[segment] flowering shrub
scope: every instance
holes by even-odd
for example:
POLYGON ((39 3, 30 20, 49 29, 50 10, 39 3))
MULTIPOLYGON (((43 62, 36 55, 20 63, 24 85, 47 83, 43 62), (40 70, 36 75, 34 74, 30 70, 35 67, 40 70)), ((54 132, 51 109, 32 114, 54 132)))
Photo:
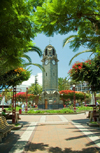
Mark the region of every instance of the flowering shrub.
POLYGON ((13 71, 20 73, 27 70, 24 69, 22 68, 18 68, 13 71))
MULTIPOLYGON (((59 91, 61 99, 71 99, 71 101, 74 97, 74 91, 72 90, 61 90, 63 91, 59 91)), ((83 92, 79 91, 75 91, 75 98, 78 100, 79 99, 83 100, 84 98, 85 97, 83 92)))
POLYGON ((6 81, 6 85, 11 86, 15 86, 23 82, 24 81, 28 80, 30 76, 30 71, 26 70, 22 68, 17 68, 17 69, 9 71, 9 73, 8 71, 4 77, 7 79, 9 76, 9 80, 6 81))
POLYGON ((91 71, 90 70, 90 60, 89 60, 85 62, 79 62, 75 63, 72 67, 72 70, 71 68, 69 72, 68 72, 70 76, 73 80, 80 81, 84 81, 82 80, 88 81, 91 71))
POLYGON ((77 100, 79 99, 84 100, 85 96, 83 92, 79 91, 75 91, 75 96, 77 100))
POLYGON ((93 91, 97 91, 100 90, 100 57, 98 56, 97 55, 94 59, 85 61, 86 62, 78 62, 74 64, 68 73, 69 73, 69 74, 72 79, 72 80, 81 81, 87 81, 91 87, 92 92, 93 91))
POLYGON ((60 95, 60 97, 64 99, 69 99, 67 98, 73 99, 73 95, 74 91, 72 90, 61 90, 63 91, 59 91, 60 95))
MULTIPOLYGON (((16 94, 16 100, 18 101, 23 100, 21 101, 26 101, 26 92, 20 92, 16 94)), ((36 97, 32 94, 27 94, 27 95, 28 100, 32 100, 36 97)))

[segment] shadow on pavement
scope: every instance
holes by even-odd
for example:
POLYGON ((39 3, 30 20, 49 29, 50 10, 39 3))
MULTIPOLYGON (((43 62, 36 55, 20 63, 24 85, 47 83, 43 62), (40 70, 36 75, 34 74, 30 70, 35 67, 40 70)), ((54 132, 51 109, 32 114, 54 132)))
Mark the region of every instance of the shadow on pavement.
POLYGON ((14 132, 11 132, 11 133, 6 136, 8 137, 3 138, 2 144, 1 142, 0 145, 0 153, 8 153, 10 150, 14 145, 17 141, 19 138, 20 140, 20 136, 18 134, 14 134, 14 132))
POLYGON ((45 152, 45 151, 49 153, 99 153, 100 152, 100 148, 88 147, 90 148, 83 148, 82 151, 76 150, 72 150, 71 148, 67 148, 67 146, 63 151, 62 148, 58 147, 49 147, 49 144, 39 143, 30 143, 32 142, 28 143, 26 147, 25 146, 25 151, 34 152, 38 150, 39 152, 39 150, 45 152))
MULTIPOLYGON (((99 136, 100 134, 100 133, 95 133, 95 135, 91 134, 85 135, 74 137, 73 137, 66 139, 67 141, 70 140, 74 140, 87 137, 92 137, 99 136)), ((100 142, 100 139, 97 140, 100 142)), ((75 131, 74 130, 74 132, 75 132, 75 131)), ((94 140, 94 142, 95 142, 95 141, 94 140)), ((92 144, 93 146, 93 143, 92 144)))
POLYGON ((74 119, 76 120, 72 120, 73 122, 82 124, 83 125, 87 124, 88 121, 89 123, 89 119, 76 119, 78 120, 74 119))

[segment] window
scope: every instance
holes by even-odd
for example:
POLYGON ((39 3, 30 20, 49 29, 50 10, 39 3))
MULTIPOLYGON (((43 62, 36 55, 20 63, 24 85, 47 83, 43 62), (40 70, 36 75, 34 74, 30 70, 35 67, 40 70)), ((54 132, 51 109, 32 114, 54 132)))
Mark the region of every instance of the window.
POLYGON ((55 50, 53 48, 53 55, 55 55, 55 50))
POLYGON ((45 55, 47 55, 47 48, 45 51, 45 55))

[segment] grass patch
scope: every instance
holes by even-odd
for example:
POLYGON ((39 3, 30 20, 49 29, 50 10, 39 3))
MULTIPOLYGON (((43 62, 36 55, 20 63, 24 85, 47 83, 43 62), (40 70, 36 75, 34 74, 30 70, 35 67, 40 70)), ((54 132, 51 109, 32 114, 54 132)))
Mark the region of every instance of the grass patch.
POLYGON ((74 113, 74 110, 72 110, 68 108, 64 108, 60 110, 34 110, 36 111, 32 110, 32 109, 27 112, 29 114, 45 114, 46 113, 51 114, 62 113, 60 114, 69 113, 74 113))
POLYGON ((83 106, 79 106, 81 107, 77 107, 77 112, 86 111, 92 111, 93 109, 93 107, 83 106))
MULTIPOLYGON (((74 113, 74 111, 73 107, 69 107, 67 108, 66 106, 66 108, 54 110, 36 110, 36 108, 31 108, 27 113, 28 114, 47 114, 45 113, 50 114, 58 114, 56 113, 63 114, 74 113)), ((76 107, 76 112, 78 113, 84 111, 92 111, 93 109, 93 107, 90 107, 86 106, 88 107, 84 106, 78 106, 80 107, 76 107)), ((16 109, 16 111, 19 111, 19 109, 23 109, 21 107, 17 106, 16 109)), ((7 111, 13 111, 9 108, 6 108, 7 111)), ((26 113, 25 111, 21 113, 26 113)))
MULTIPOLYGON (((19 106, 16 106, 16 111, 19 111, 19 109, 23 109, 19 106)), ((5 109, 7 110, 5 111, 12 111, 12 108, 10 107, 5 109)))
POLYGON ((96 122, 89 122, 92 124, 99 124, 96 122))
POLYGON ((20 125, 19 123, 16 123, 15 126, 16 127, 20 125))

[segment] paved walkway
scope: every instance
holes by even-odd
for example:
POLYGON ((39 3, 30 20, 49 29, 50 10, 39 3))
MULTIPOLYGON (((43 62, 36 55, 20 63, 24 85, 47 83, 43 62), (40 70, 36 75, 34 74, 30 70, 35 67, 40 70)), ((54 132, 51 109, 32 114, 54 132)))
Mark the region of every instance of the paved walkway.
POLYGON ((5 139, 4 138, 2 143, 0 143, 0 153, 33 153, 31 152, 40 153, 100 153, 100 128, 98 127, 88 127, 86 123, 89 120, 85 117, 88 115, 84 114, 70 115, 21 115, 21 121, 18 121, 22 123, 23 123, 23 127, 19 130, 13 130, 5 139))

